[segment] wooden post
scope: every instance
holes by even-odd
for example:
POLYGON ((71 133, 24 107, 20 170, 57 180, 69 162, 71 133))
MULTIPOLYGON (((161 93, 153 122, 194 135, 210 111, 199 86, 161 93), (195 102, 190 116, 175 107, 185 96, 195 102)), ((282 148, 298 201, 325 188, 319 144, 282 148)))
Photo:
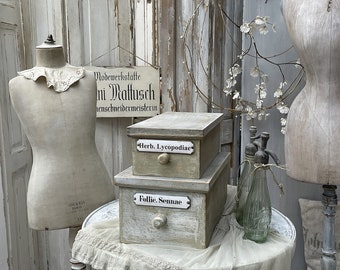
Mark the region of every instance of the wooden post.
POLYGON ((337 196, 335 191, 337 187, 334 185, 323 185, 324 191, 322 195, 322 203, 324 207, 323 211, 324 215, 323 241, 322 255, 321 260, 321 270, 336 270, 336 258, 335 253, 336 255, 335 244, 335 217, 337 201, 337 196))

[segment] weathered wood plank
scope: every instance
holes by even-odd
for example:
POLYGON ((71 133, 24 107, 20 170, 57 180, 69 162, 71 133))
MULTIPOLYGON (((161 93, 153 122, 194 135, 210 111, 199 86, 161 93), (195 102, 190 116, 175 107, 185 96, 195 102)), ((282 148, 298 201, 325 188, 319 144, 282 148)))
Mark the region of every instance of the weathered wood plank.
POLYGON ((135 28, 135 35, 136 47, 135 51, 136 57, 136 65, 140 66, 144 66, 148 63, 152 64, 153 60, 153 50, 155 49, 153 45, 153 35, 154 29, 153 24, 154 20, 153 11, 155 2, 144 0, 135 2, 135 10, 134 14, 135 18, 134 20, 135 28))
POLYGON ((115 8, 115 13, 119 22, 117 26, 118 32, 117 30, 118 38, 118 45, 123 49, 119 49, 119 55, 117 60, 120 60, 115 64, 120 65, 124 65, 126 66, 135 64, 134 51, 134 41, 133 39, 134 35, 133 22, 131 16, 130 16, 133 11, 133 6, 134 0, 127 1, 119 0, 117 6, 117 2, 115 8), (129 14, 129 16, 126 15, 129 14))
POLYGON ((176 26, 175 22, 176 16, 175 2, 170 0, 162 0, 160 10, 162 14, 160 24, 160 31, 161 33, 159 42, 160 50, 160 54, 162 58, 160 62, 161 68, 161 87, 162 107, 163 111, 176 111, 177 109, 176 83, 175 79, 176 61, 176 52, 175 48, 177 36, 176 33, 176 26))
POLYGON ((85 64, 84 45, 83 43, 84 33, 83 5, 85 1, 77 0, 66 0, 65 5, 65 13, 66 29, 68 29, 65 34, 65 41, 66 43, 65 48, 68 48, 67 52, 68 58, 68 62, 73 65, 77 66, 87 64, 86 62, 85 64))
POLYGON ((0 231, 0 251, 1 249, 0 264, 5 269, 18 269, 25 268, 30 270, 35 268, 35 251, 33 243, 36 235, 28 228, 27 221, 26 199, 27 185, 32 164, 31 151, 29 144, 21 128, 20 122, 11 105, 8 81, 16 76, 16 72, 25 66, 23 54, 21 20, 19 5, 18 1, 0 3, 0 60, 2 67, 0 74, 0 148, 1 183, 0 192, 2 199, 2 210, 0 210, 0 223, 3 225, 0 231))
POLYGON ((192 90, 193 107, 191 111, 200 112, 207 112, 209 109, 209 99, 211 96, 211 63, 212 65, 211 56, 213 52, 211 37, 211 32, 213 21, 212 14, 214 7, 209 0, 202 1, 200 0, 195 1, 192 25, 192 33, 190 34, 192 46, 191 50, 190 69, 189 71, 191 76, 193 76, 194 84, 192 90))
POLYGON ((191 1, 176 1, 176 34, 178 38, 176 44, 176 60, 175 58, 176 66, 176 74, 175 72, 176 84, 177 110, 180 111, 188 112, 192 111, 193 106, 192 105, 192 91, 193 87, 192 81, 188 73, 190 70, 192 58, 192 47, 191 30, 192 24, 189 25, 193 16, 193 11, 195 2, 191 1))

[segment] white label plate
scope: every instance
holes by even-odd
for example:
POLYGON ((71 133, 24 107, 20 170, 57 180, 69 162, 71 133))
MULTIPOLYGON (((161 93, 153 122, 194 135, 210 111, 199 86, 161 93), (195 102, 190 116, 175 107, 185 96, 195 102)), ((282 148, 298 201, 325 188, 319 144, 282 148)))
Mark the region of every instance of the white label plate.
POLYGON ((187 209, 190 207, 191 203, 189 197, 185 196, 175 196, 163 195, 155 194, 141 193, 137 193, 135 194, 134 195, 134 203, 137 205, 147 206, 160 207, 172 208, 183 209, 187 209))
POLYGON ((188 141, 180 141, 162 140, 142 139, 138 139, 140 140, 137 140, 137 150, 141 152, 152 152, 169 153, 184 154, 191 155, 194 151, 194 146, 192 142, 188 141))

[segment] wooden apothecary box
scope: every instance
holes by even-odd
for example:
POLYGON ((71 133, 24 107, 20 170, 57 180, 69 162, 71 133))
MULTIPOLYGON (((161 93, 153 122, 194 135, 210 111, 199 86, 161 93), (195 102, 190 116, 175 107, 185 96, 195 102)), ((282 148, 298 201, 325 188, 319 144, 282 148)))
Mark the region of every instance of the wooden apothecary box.
POLYGON ((230 169, 229 161, 230 157, 230 153, 221 152, 216 155, 214 160, 206 170, 200 179, 150 176, 134 176, 131 167, 115 176, 115 184, 119 187, 120 211, 120 240, 124 243, 136 243, 175 244, 197 248, 204 248, 208 246, 214 229, 222 214, 227 194, 227 185, 229 181, 230 169))
POLYGON ((132 162, 133 174, 140 175, 192 178, 200 178, 204 172, 220 150, 220 124, 224 115, 220 113, 202 113, 180 112, 167 112, 128 127, 127 132, 128 136, 132 137, 132 162))

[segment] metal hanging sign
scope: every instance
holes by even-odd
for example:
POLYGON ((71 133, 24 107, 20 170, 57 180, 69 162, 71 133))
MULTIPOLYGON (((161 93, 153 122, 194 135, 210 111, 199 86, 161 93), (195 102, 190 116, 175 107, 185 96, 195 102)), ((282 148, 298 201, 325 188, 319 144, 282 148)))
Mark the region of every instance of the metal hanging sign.
POLYGON ((160 87, 159 70, 153 67, 139 66, 141 67, 121 67, 113 68, 95 67, 91 66, 86 68, 87 70, 92 71, 97 83, 97 117, 149 117, 154 116, 160 113, 160 87))

